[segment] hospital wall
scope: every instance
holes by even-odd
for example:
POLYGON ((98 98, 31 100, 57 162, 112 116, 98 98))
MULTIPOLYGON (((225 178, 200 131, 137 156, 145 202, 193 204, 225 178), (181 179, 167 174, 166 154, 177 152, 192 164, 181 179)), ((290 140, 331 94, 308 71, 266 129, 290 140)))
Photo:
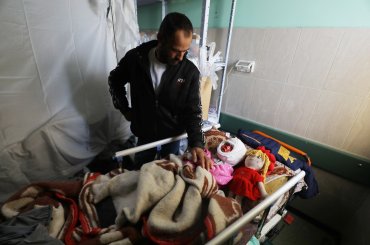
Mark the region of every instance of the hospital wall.
MULTIPOLYGON (((265 0, 261 1, 237 1, 235 19, 229 63, 232 67, 239 59, 256 60, 256 70, 251 75, 232 71, 229 76, 223 104, 223 112, 241 116, 260 123, 264 124, 370 159, 370 128, 367 124, 370 119, 370 28, 370 2, 362 0, 350 1, 296 1, 292 0, 272 1, 265 0), (229 99, 231 93, 234 99, 229 99)), ((208 40, 217 42, 217 49, 225 50, 230 3, 219 1, 211 1, 208 40)), ((180 11, 188 15, 196 28, 200 26, 202 5, 200 1, 191 1, 169 0, 168 11, 180 11)), ((139 25, 141 29, 157 29, 161 15, 160 4, 152 4, 139 8, 139 25)))
MULTIPOLYGON (((361 172, 363 176, 369 176, 370 156, 370 1, 361 0, 347 1, 322 0, 304 1, 287 0, 275 1, 264 0, 258 1, 238 0, 229 59, 228 75, 226 83, 222 106, 223 115, 240 118, 246 121, 246 127, 252 123, 261 127, 273 128, 283 135, 289 135, 316 145, 318 156, 312 159, 320 187, 320 196, 311 200, 295 200, 292 205, 302 212, 341 234, 343 243, 364 244, 370 239, 370 211, 367 207, 370 202, 370 189, 368 184, 356 180, 356 173, 361 172), (232 68, 239 59, 252 60, 256 62, 255 73, 241 73, 232 68), (334 161, 341 154, 348 156, 349 162, 334 161), (327 155, 329 147, 332 155, 327 155), (332 161, 327 156, 333 156, 332 161)), ((216 50, 225 50, 230 7, 229 1, 211 1, 208 40, 217 42, 216 50)), ((188 15, 197 29, 200 25, 202 7, 200 1, 187 1, 175 0, 169 2, 168 11, 178 11, 188 15)), ((159 25, 161 16, 160 3, 140 7, 138 13, 140 30, 155 29, 159 25)))

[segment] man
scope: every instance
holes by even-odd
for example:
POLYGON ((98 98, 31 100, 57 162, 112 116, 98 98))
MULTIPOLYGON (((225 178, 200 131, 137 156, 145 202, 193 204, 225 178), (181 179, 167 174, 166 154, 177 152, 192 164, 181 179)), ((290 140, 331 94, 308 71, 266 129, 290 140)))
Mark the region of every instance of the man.
MULTIPOLYGON (((187 51, 190 47, 192 40, 193 29, 191 21, 184 15, 179 13, 170 13, 162 20, 156 40, 145 43, 129 51, 114 70, 110 72, 109 81, 110 90, 115 108, 120 110, 127 120, 131 121, 131 130, 138 139, 138 145, 144 144, 158 140, 179 135, 186 131, 188 135, 188 145, 194 161, 204 168, 209 169, 212 163, 205 155, 203 149, 203 134, 201 128, 202 123, 199 87, 199 72, 195 65, 186 58, 187 51), (125 83, 130 83, 131 99, 131 109, 128 105, 125 87, 125 83)), ((153 160, 157 152, 156 147, 136 154, 135 159, 138 168, 143 164, 153 160)), ((179 140, 162 146, 160 153, 162 157, 171 153, 178 154, 179 148, 179 140)))

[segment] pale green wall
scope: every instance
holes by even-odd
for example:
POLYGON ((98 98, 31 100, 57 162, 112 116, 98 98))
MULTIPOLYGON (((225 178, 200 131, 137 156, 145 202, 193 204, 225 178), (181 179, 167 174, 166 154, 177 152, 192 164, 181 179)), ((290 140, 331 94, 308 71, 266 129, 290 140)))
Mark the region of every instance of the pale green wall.
MULTIPOLYGON (((370 27, 370 0, 267 0, 237 0, 235 20, 234 26, 237 27, 370 27)), ((202 0, 168 0, 168 12, 181 12, 187 15, 191 20, 195 28, 199 28, 201 22, 202 0)), ((218 28, 227 27, 229 19, 230 13, 231 0, 211 0, 211 5, 209 23, 209 28, 218 28)), ((161 20, 161 3, 138 7, 138 11, 139 25, 141 29, 157 29, 161 20)))

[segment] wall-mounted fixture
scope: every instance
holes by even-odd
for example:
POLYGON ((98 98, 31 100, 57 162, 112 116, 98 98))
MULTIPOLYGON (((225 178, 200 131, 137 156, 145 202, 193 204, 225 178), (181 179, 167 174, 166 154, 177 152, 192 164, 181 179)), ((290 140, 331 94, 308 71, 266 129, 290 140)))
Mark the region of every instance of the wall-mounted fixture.
POLYGON ((239 60, 235 65, 235 67, 237 71, 246 73, 250 73, 254 72, 255 66, 255 61, 239 60))

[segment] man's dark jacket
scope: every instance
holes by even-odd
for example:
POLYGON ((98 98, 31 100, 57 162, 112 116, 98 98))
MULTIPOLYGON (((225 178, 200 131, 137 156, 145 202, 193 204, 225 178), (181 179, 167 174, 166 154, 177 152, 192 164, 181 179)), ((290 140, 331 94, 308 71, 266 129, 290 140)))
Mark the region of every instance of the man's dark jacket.
POLYGON ((157 94, 155 93, 151 77, 149 60, 148 55, 149 51, 157 45, 157 41, 151 41, 141 45, 136 48, 129 51, 120 61, 118 65, 109 75, 109 84, 114 106, 121 111, 124 115, 130 110, 132 114, 131 125, 131 131, 138 137, 147 141, 153 141, 165 138, 179 135, 186 131, 188 134, 188 143, 190 147, 203 147, 203 134, 201 130, 201 125, 202 121, 201 114, 201 106, 199 88, 199 72, 194 64, 184 57, 182 61, 175 65, 168 65, 166 71, 163 73, 157 94), (130 83, 131 107, 129 109, 125 87, 125 83, 130 83))

